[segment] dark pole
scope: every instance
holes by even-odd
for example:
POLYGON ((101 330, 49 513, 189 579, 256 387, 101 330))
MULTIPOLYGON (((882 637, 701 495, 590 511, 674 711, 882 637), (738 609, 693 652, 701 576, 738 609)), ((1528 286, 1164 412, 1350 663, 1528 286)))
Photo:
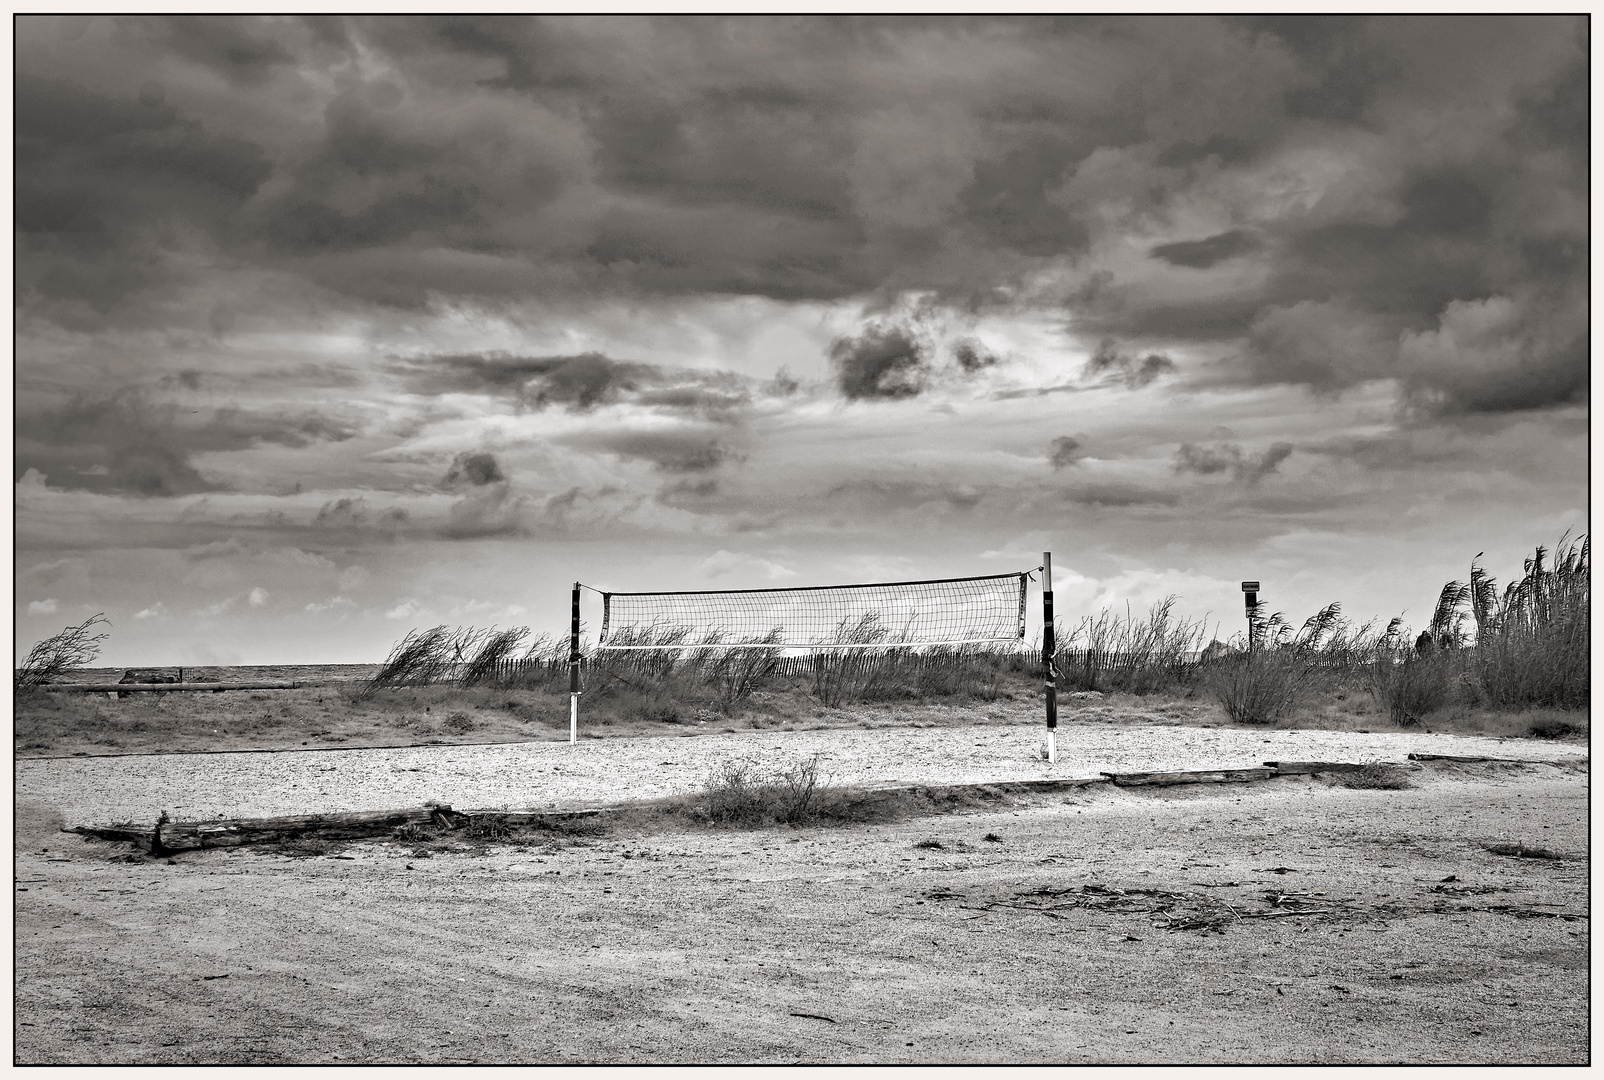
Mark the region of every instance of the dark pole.
POLYGON ((569 660, 570 674, 571 716, 571 743, 577 743, 577 712, 580 688, 580 585, 577 581, 572 589, 570 656, 569 660))
POLYGON ((1045 692, 1048 759, 1050 763, 1056 761, 1055 731, 1057 722, 1056 709, 1056 682, 1053 595, 1050 552, 1044 552, 1043 575, 1043 630, 1042 645, 1045 692))

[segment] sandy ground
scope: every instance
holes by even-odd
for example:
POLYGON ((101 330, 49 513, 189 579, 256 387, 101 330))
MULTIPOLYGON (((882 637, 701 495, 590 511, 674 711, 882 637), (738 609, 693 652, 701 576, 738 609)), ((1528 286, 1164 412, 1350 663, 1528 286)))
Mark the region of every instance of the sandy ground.
POLYGON ((1558 759, 1586 756, 1586 745, 1431 734, 1072 724, 1058 729, 1059 763, 1051 767, 1038 756, 1044 730, 1039 724, 1006 726, 804 730, 519 744, 295 752, 146 756, 16 761, 16 799, 59 807, 69 825, 153 820, 163 810, 180 820, 413 807, 435 800, 462 810, 588 806, 685 793, 699 787, 720 763, 736 759, 778 764, 819 756, 826 774, 837 783, 857 785, 898 782, 973 783, 1055 776, 1096 777, 1099 773, 1253 767, 1267 760, 1404 761, 1411 752, 1492 757, 1558 759))
MULTIPOLYGON (((522 751, 331 754, 50 763, 20 770, 15 897, 15 1053, 17 1063, 680 1062, 1587 1063, 1586 773, 1574 768, 1453 766, 1417 770, 1415 790, 1351 790, 1304 778, 1182 789, 1097 789, 993 812, 832 829, 615 835, 578 843, 423 854, 400 842, 352 844, 340 857, 302 858, 236 848, 154 861, 56 831, 61 821, 150 809, 139 778, 232 813, 261 799, 263 809, 352 806, 440 797, 467 805, 485 801, 462 771, 488 762, 513 799, 585 799, 651 784, 685 783, 733 745, 711 738, 522 751), (1238 914, 1215 929, 1179 929, 1136 890, 1179 892, 1238 914), (1561 861, 1498 857, 1481 845, 1510 838, 1579 856, 1561 861), (316 783, 304 795, 272 788, 288 776, 316 783), (437 770, 423 778, 387 771, 406 761, 437 770)), ((1077 741, 1070 770, 1245 764, 1272 757, 1400 757, 1410 748, 1478 750, 1473 740, 1319 737, 1323 734, 1157 731, 1145 748, 1124 728, 1097 744, 1077 741)), ((1027 775, 1035 731, 955 732, 943 759, 925 731, 861 737, 835 754, 875 754, 863 775, 921 779, 941 759, 975 777, 1027 775)), ((807 753, 812 743, 741 737, 746 746, 807 753)))

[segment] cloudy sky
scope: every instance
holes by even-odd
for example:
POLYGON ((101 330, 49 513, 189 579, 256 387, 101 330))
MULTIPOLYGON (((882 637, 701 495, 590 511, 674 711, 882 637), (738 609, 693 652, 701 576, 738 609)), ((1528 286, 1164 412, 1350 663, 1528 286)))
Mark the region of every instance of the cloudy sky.
POLYGON ((1185 613, 1238 628, 1241 578, 1261 578, 1269 604, 1299 619, 1331 600, 1353 615, 1427 622, 1436 591, 1477 555, 1504 581, 1533 546, 1588 527, 1588 46, 1583 18, 898 20, 21 18, 15 24, 16 367, 15 371, 16 648, 100 610, 113 621, 108 664, 374 662, 409 628, 443 622, 563 628, 572 580, 618 589, 733 588, 992 573, 1033 567, 1051 549, 1063 616, 1178 594, 1185 613))

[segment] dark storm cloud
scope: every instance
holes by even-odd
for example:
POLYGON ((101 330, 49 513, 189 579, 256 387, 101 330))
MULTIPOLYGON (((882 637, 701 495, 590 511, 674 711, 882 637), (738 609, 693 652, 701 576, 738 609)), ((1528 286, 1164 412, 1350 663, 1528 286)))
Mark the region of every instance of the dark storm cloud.
POLYGON ((1248 454, 1237 444, 1221 443, 1210 446, 1188 443, 1180 445, 1175 457, 1173 467, 1176 474, 1189 473, 1212 475, 1228 472, 1235 483, 1250 487, 1277 470, 1293 451, 1293 445, 1286 443, 1276 443, 1260 454, 1248 454))
POLYGON ((703 478, 695 480, 687 479, 665 485, 656 496, 658 502, 669 507, 695 513, 704 513, 719 508, 719 489, 717 479, 703 478))
POLYGON ((834 368, 838 389, 849 399, 890 399, 916 396, 924 389, 929 375, 925 347, 909 330, 894 326, 871 326, 855 337, 845 336, 835 339, 829 347, 828 354, 834 368))
MULTIPOLYGON (((1588 44, 1586 18, 1341 18, 1320 19, 682 19, 123 19, 95 48, 63 47, 48 19, 18 20, 15 173, 19 312, 76 327, 146 320, 212 268, 252 268, 304 279, 353 306, 516 305, 529 296, 744 295, 784 300, 883 297, 913 289, 962 306, 1060 302, 1082 336, 1189 342, 1240 339, 1238 377, 1339 389, 1376 376, 1401 379, 1417 404, 1453 412, 1499 411, 1576 400, 1587 388, 1586 348, 1588 44), (1038 270, 1079 276, 1055 302, 1028 291, 1038 270), (1296 324, 1346 319, 1318 329, 1341 353, 1327 357, 1298 336, 1296 324), (1152 256, 1133 265, 1112 254, 1134 246, 1152 256)), ((917 393, 924 358, 858 343, 839 373, 843 394, 868 399, 917 393)), ((582 410, 604 401, 624 373, 585 360, 549 382, 547 401, 582 410)), ((1123 376, 1138 385, 1162 370, 1136 366, 1123 376)))
POLYGON ((136 388, 102 398, 81 397, 55 409, 19 410, 16 422, 16 471, 19 476, 29 468, 38 469, 54 487, 150 496, 175 496, 219 489, 191 464, 191 456, 201 452, 241 450, 265 443, 297 448, 324 441, 340 441, 353 437, 356 429, 314 412, 291 416, 229 408, 208 410, 204 420, 170 402, 154 400, 144 389, 136 388))
POLYGON ((1121 353, 1111 339, 1105 339, 1084 367, 1082 378, 1121 382, 1130 390, 1140 389, 1150 384, 1162 375, 1175 370, 1174 362, 1164 354, 1152 353, 1140 358, 1121 353))
POLYGON ((529 357, 500 353, 429 356, 402 362, 396 367, 415 390, 426 393, 486 393, 512 397, 523 406, 539 409, 558 404, 573 412, 585 412, 606 404, 632 403, 671 415, 691 415, 720 420, 733 420, 738 410, 750 400, 749 378, 731 371, 673 368, 641 362, 617 361, 599 353, 549 357, 529 357))
POLYGON ((1150 252, 1152 256, 1179 266, 1195 269, 1206 269, 1228 259, 1248 253, 1258 246, 1252 235, 1241 230, 1233 230, 1200 240, 1178 242, 1155 246, 1150 252))
POLYGON ((976 341, 964 340, 957 343, 953 349, 953 355, 962 371, 972 373, 999 364, 999 358, 976 341))
POLYGON ((661 430, 592 430, 563 439, 565 444, 617 455, 624 458, 647 461, 664 473, 693 473, 711 471, 733 457, 732 450, 716 436, 699 428, 661 430))
POLYGON ((1077 486, 1063 493, 1063 499, 1069 505, 1079 507, 1104 508, 1122 508, 1152 506, 1175 506, 1181 501, 1178 493, 1155 490, 1135 484, 1109 483, 1096 483, 1077 486))
MULTIPOLYGON (((198 233, 226 242, 244 206, 273 171, 264 149, 245 138, 211 131, 150 94, 115 98, 89 91, 68 81, 18 72, 15 82, 14 187, 19 301, 39 304, 57 320, 72 326, 94 325, 135 296, 161 290, 183 274, 161 256, 170 246, 198 233)), ((142 311, 128 311, 136 321, 147 317, 142 311)))
POLYGON ((825 493, 824 502, 827 507, 870 515, 893 511, 924 509, 940 512, 970 512, 977 506, 983 496, 982 492, 968 485, 922 480, 877 480, 855 480, 837 485, 825 493))
POLYGON ((447 519, 439 528, 439 535, 449 539, 469 539, 514 535, 524 531, 527 499, 512 492, 510 483, 499 481, 471 489, 449 508, 447 519))
POLYGON ((465 452, 457 455, 441 482, 441 486, 447 489, 457 489, 465 487, 479 487, 506 480, 495 457, 489 453, 471 453, 465 452))
POLYGON ((1081 438, 1066 436, 1059 436, 1052 441, 1049 462, 1056 471, 1076 464, 1087 455, 1081 438))
POLYGON ((380 509, 369 506, 363 498, 342 497, 324 504, 315 516, 312 523, 315 529, 347 533, 376 533, 393 535, 407 524, 410 516, 403 507, 380 509))
POLYGON ((132 22, 132 30, 147 29, 156 39, 163 39, 178 54, 214 70, 233 81, 249 85, 264 82, 274 66, 293 63, 295 58, 288 46, 274 37, 272 28, 263 20, 235 17, 187 15, 160 19, 150 23, 132 22))

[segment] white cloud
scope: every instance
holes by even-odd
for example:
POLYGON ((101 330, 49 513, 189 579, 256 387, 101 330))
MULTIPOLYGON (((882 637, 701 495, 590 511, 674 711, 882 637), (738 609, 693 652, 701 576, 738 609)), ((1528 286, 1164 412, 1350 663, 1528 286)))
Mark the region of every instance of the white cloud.
POLYGON ((49 598, 42 601, 34 601, 29 603, 28 608, 29 615, 44 614, 55 614, 58 608, 58 601, 54 598, 49 598))
POLYGON ((309 613, 319 613, 331 610, 337 607, 347 607, 354 606, 354 602, 342 595, 338 595, 323 603, 313 602, 306 605, 304 610, 309 613))
POLYGON ((719 578, 733 573, 745 577, 759 575, 768 580, 779 580, 797 576, 797 572, 778 562, 741 553, 721 549, 701 562, 702 573, 709 578, 719 578))
POLYGON ((230 596, 221 601, 203 608, 198 611, 201 616, 208 617, 220 615, 230 610, 233 606, 238 597, 230 596))
POLYGON ((142 620, 160 616, 166 613, 163 603, 159 602, 151 607, 143 609, 136 613, 133 617, 137 620, 142 620))
POLYGON ((260 607, 265 605, 269 596, 268 592, 259 586, 252 588, 248 596, 248 601, 251 607, 260 607))
POLYGON ((386 618, 397 620, 409 618, 421 611, 421 606, 416 598, 408 598, 386 613, 386 618))

